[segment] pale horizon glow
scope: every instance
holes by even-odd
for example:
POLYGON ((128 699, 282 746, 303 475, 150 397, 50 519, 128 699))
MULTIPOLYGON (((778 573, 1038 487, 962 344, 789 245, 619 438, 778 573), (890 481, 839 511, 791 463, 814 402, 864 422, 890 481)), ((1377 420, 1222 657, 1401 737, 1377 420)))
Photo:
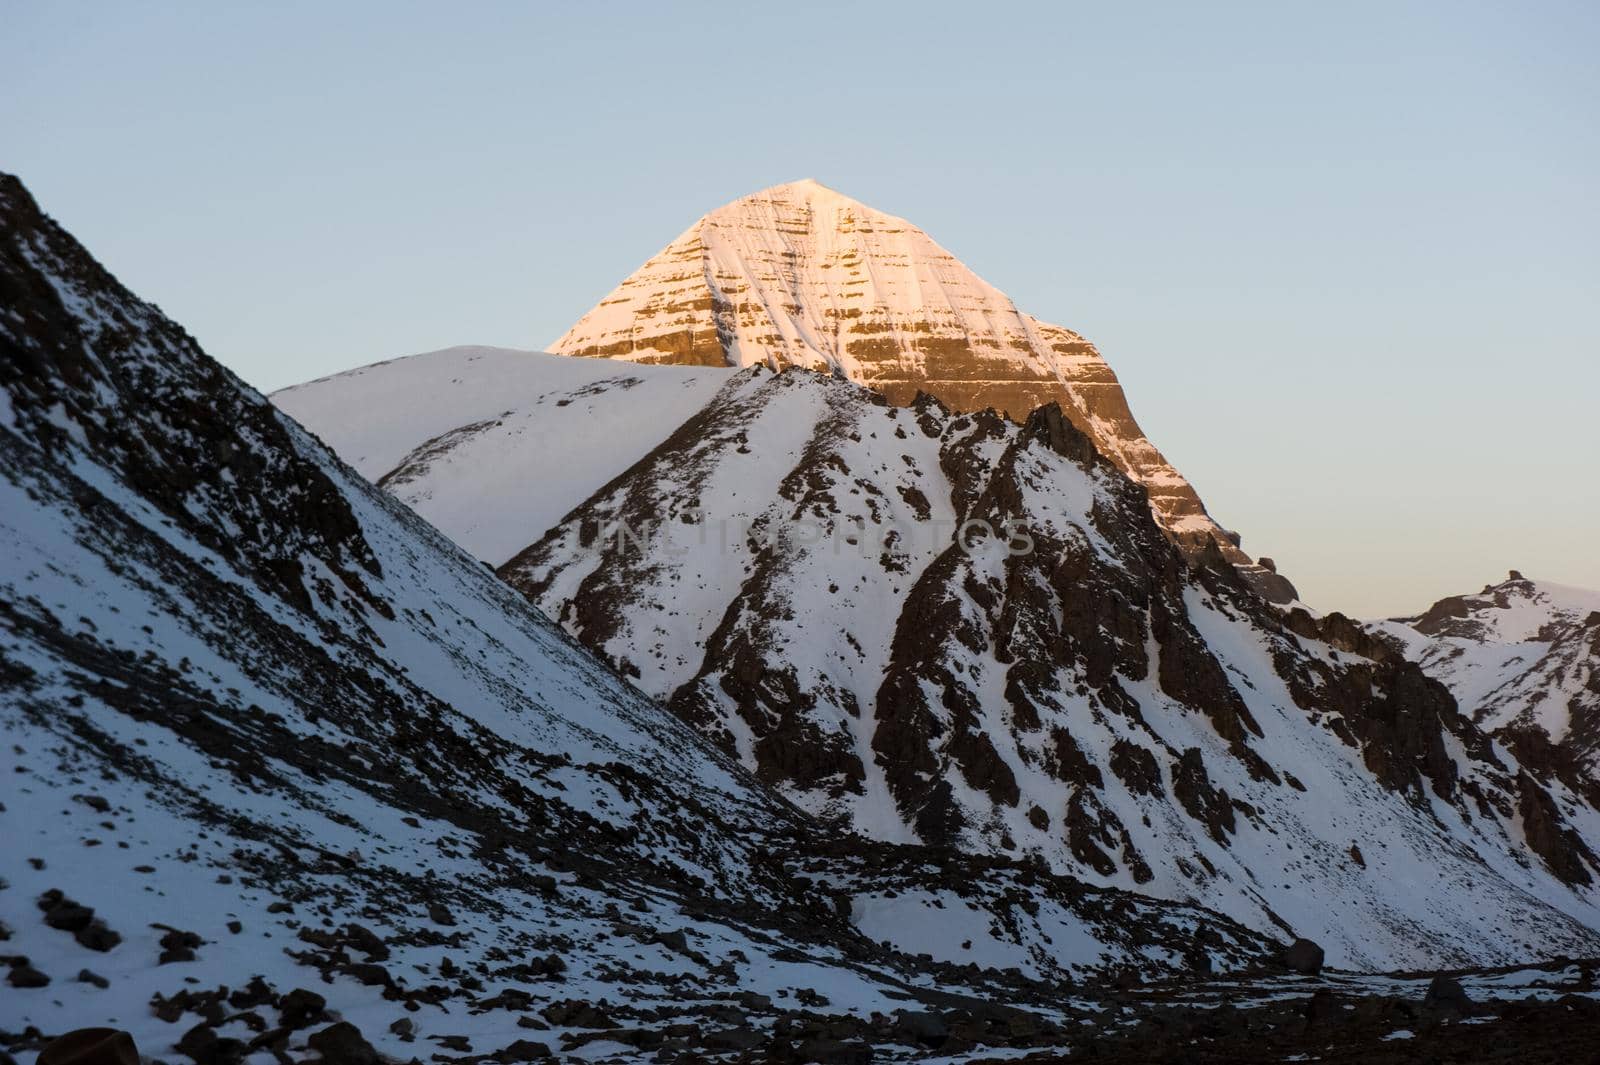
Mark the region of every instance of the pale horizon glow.
POLYGON ((539 350, 700 215, 759 188, 807 177, 919 226, 1032 315, 1086 334, 1120 376, 1141 426, 1252 554, 1271 555, 1314 607, 1367 617, 1419 612, 1441 596, 1473 592, 1518 568, 1529 577, 1600 589, 1600 196, 1600 9, 1584 3, 1153 6, 897 4, 730 8, 725 5, 143 5, 10 3, 0 44, 0 168, 12 173, 126 285, 165 310, 246 381, 266 391, 390 357, 468 343, 539 350))

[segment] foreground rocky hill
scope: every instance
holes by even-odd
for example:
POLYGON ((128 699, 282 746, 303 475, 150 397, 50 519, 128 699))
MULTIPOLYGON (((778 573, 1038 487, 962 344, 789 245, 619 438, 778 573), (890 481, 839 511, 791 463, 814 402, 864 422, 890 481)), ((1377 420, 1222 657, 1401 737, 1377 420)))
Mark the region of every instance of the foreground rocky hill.
POLYGON ((1021 862, 866 841, 820 827, 587 653, 494 576, 204 355, 181 329, 122 288, 9 177, 0 177, 0 839, 0 1048, 26 1061, 52 1034, 91 1024, 130 1029, 148 1057, 216 1065, 244 1060, 529 1060, 553 1053, 768 1053, 818 1061, 915 1054, 930 1046, 1062 1045, 1083 984, 1274 969, 1278 944, 1211 911, 1087 885, 1021 862), (928 928, 960 929, 962 939, 933 948, 928 928))
POLYGON ((457 350, 405 359, 279 395, 342 454, 361 456, 419 416, 485 427, 457 445, 390 449, 362 468, 489 562, 582 641, 805 811, 879 839, 1022 857, 1093 882, 1211 906, 1264 933, 1310 935, 1336 964, 1373 968, 1509 962, 1547 953, 1587 954, 1595 937, 1597 812, 1582 792, 1537 762, 1525 767, 1459 713, 1448 692, 1358 626, 1268 607, 1218 553, 1191 564, 1155 523, 1144 494, 1053 406, 1018 423, 990 414, 961 414, 928 397, 901 408, 850 382, 806 371, 723 370, 720 387, 684 421, 656 420, 624 440, 638 458, 545 530, 522 526, 529 471, 581 467, 579 426, 616 399, 632 410, 662 409, 683 387, 680 369, 457 350), (467 475, 486 491, 442 508, 432 490, 467 475), (609 377, 573 383, 571 364, 610 366, 609 377), (505 559, 506 524, 524 528, 527 548, 505 559), (527 448, 528 427, 549 419, 542 449, 527 448), (368 387, 386 398, 382 407, 359 399, 368 387))
POLYGON ((809 369, 838 374, 876 390, 898 405, 909 404, 919 392, 935 396, 954 411, 975 412, 991 408, 1018 421, 1045 404, 1056 403, 1104 457, 1145 487, 1159 523, 1192 558, 1216 545, 1262 591, 1277 600, 1294 599, 1293 586, 1266 566, 1257 566, 1207 513, 1196 491, 1143 434, 1112 369, 1084 336, 1025 314, 917 227, 807 179, 765 189, 706 214, 625 280, 550 346, 558 354, 658 364, 809 369))

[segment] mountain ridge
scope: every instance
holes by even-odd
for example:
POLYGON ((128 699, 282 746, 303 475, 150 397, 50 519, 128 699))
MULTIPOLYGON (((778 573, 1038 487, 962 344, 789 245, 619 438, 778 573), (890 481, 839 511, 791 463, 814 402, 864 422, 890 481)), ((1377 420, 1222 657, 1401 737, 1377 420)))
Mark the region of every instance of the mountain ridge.
POLYGON ((1502 738, 1526 760, 1549 763, 1573 785, 1600 796, 1600 592, 1525 577, 1513 570, 1505 581, 1489 584, 1476 594, 1444 597, 1419 615, 1369 623, 1370 630, 1419 662, 1426 671, 1450 688, 1460 705, 1484 730, 1502 738))
MULTIPOLYGON (((1057 409, 1046 407, 1020 425, 990 413, 959 414, 928 396, 906 408, 832 374, 754 367, 722 374, 709 399, 680 424, 655 423, 627 469, 591 484, 591 495, 544 530, 522 528, 528 545, 499 570, 581 640, 806 810, 884 840, 952 843, 966 852, 1016 854, 1088 880, 1212 905, 1257 928, 1291 928, 1322 943, 1339 965, 1408 966, 1518 954, 1510 940, 1490 947, 1465 898, 1509 877, 1493 906, 1529 892, 1542 898, 1517 926, 1551 930, 1541 907, 1587 912, 1600 815, 1576 791, 1535 764, 1528 780, 1458 713, 1449 695, 1375 640, 1304 612, 1286 617, 1262 603, 1219 553, 1188 561, 1158 526, 1143 494, 1057 409), (1010 557, 1001 538, 975 528, 972 554, 953 543, 965 520, 1020 521, 1036 542, 1034 554, 1010 557)), ((500 425, 430 458, 430 472, 392 489, 468 546, 516 494, 538 461, 564 466, 564 421, 621 399, 643 411, 671 368, 527 354, 501 397, 514 412, 500 425), (563 379, 574 361, 638 383, 589 394, 535 383, 542 366, 563 379), (439 505, 426 486, 461 475, 498 478, 469 515, 439 505), (556 445, 552 454, 516 446, 518 428, 548 415, 556 445)), ((424 407, 448 406, 463 422, 480 420, 479 410, 421 382, 463 375, 463 356, 442 351, 392 368, 388 393, 406 403, 352 415, 357 392, 295 397, 291 410, 332 412, 327 439, 353 454, 424 407)))
POLYGON ((1207 513, 1199 495, 1140 430, 1115 374, 1092 344, 1079 334, 1028 315, 915 226, 810 180, 772 186, 706 214, 625 280, 552 344, 555 354, 683 365, 799 367, 842 374, 904 406, 925 391, 963 413, 992 408, 1016 420, 1053 401, 1121 469, 1145 486, 1161 524, 1191 556, 1213 543, 1267 594, 1283 602, 1295 598, 1292 586, 1268 566, 1257 566, 1207 513))
POLYGON ((765 1045, 784 1055, 821 1038, 842 1055, 922 1045, 902 1022, 874 1026, 870 1018, 931 1009, 953 1048, 1058 1042, 1082 1012, 1065 988, 1116 972, 1273 971, 1275 943, 1216 914, 1077 883, 1015 862, 870 843, 818 827, 664 709, 641 696, 477 562, 204 354, 188 334, 123 288, 8 175, 0 181, 0 633, 0 729, 7 741, 0 791, 1 1044, 31 1055, 55 1035, 99 1021, 127 1028, 147 1055, 233 1065, 253 1057, 334 1061, 406 1060, 433 1046, 517 1062, 621 1040, 621 1048, 713 1053, 765 1045), (971 916, 968 951, 930 955, 919 930, 947 906, 971 916))

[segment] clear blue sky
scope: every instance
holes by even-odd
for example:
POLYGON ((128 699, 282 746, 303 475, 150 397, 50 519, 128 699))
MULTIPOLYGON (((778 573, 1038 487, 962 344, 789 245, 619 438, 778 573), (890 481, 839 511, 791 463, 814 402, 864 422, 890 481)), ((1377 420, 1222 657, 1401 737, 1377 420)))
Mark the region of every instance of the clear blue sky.
POLYGON ((389 356, 468 342, 539 348, 702 212, 768 184, 809 176, 920 225, 1028 311, 1090 335, 1121 375, 1142 424, 1252 552, 1272 554, 1315 605, 1362 614, 1408 611, 1522 569, 1530 575, 1600 588, 1600 5, 1590 3, 932 4, 139 4, 0 1, 0 166, 13 172, 124 281, 189 327, 214 355, 265 390, 389 356))

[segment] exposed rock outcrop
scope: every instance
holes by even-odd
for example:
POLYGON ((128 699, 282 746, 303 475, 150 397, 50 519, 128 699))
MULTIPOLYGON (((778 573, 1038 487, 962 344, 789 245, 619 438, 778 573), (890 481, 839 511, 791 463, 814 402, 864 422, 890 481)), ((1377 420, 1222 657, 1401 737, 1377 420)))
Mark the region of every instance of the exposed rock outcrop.
POLYGON ((1197 553, 1212 539, 1264 594, 1280 602, 1295 598, 1293 586, 1274 571, 1255 565, 1208 515, 1197 493, 1141 432, 1116 376, 1092 344, 1077 333, 1028 316, 912 224, 882 213, 810 180, 768 188, 708 213, 630 276, 550 346, 558 354, 694 366, 797 367, 838 373, 906 406, 926 392, 959 412, 993 409, 1017 421, 1053 403, 1120 469, 1145 486, 1163 528, 1188 552, 1197 553))

